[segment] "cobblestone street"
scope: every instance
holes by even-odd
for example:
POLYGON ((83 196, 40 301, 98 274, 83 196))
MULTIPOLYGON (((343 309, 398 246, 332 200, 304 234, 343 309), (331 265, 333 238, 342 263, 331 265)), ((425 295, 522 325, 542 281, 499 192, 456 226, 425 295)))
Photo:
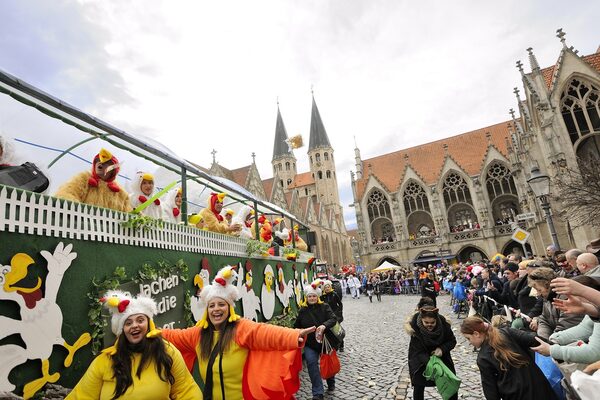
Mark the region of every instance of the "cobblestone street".
MULTIPOLYGON (((353 300, 348 296, 344 297, 344 326, 346 330, 345 352, 339 354, 342 368, 336 379, 336 390, 332 393, 326 392, 325 399, 412 399, 412 390, 408 373, 407 358, 409 338, 404 329, 404 322, 407 316, 412 313, 419 297, 411 295, 383 296, 381 303, 369 303, 368 297, 361 296, 360 300, 353 300)), ((449 305, 450 295, 438 296, 438 302, 442 314, 451 318, 452 324, 458 343, 453 353, 453 357, 457 370, 457 375, 462 381, 459 398, 464 399, 483 399, 478 369, 476 365, 476 354, 473 349, 462 337, 459 332, 459 322, 454 316, 449 305)), ((312 398, 310 381, 305 366, 301 375, 301 388, 296 398, 303 400, 312 398)), ((425 399, 441 399, 434 388, 426 388, 425 399)))

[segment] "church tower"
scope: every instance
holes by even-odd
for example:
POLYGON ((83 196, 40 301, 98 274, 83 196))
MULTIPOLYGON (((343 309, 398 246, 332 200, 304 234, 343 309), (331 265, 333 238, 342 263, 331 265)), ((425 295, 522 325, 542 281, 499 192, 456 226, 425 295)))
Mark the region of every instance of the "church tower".
POLYGON ((310 169, 315 182, 316 191, 318 199, 324 206, 333 208, 336 214, 341 216, 342 211, 340 205, 336 172, 334 157, 334 151, 330 143, 313 95, 311 117, 309 146, 308 150, 310 169))
POLYGON ((275 137, 272 162, 273 172, 273 176, 281 180, 281 184, 286 191, 288 187, 293 181, 297 173, 296 162, 296 158, 286 142, 288 137, 278 104, 277 113, 275 137))

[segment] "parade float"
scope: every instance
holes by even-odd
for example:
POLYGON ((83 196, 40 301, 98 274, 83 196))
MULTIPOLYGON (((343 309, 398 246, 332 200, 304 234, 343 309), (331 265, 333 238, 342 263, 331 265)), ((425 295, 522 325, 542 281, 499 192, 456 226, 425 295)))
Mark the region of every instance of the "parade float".
MULTIPOLYGON (((198 317, 198 292, 213 279, 217 271, 227 264, 237 268, 237 284, 243 294, 235 308, 246 318, 263 321, 294 312, 301 301, 302 287, 312 280, 314 274, 309 267, 310 254, 297 250, 294 244, 274 250, 263 242, 203 230, 189 224, 164 222, 133 213, 122 212, 33 192, 9 185, 0 185, 0 340, 0 392, 5 391, 31 398, 49 382, 72 388, 100 350, 115 343, 99 299, 106 290, 118 288, 134 294, 143 293, 157 300, 159 313, 155 320, 159 327, 181 328, 194 325, 198 317)), ((295 216, 276 206, 258 198, 234 183, 208 174, 196 165, 180 158, 154 143, 129 134, 71 106, 0 70, 1 108, 17 106, 19 114, 30 120, 42 117, 86 137, 53 154, 51 162, 40 166, 42 171, 49 171, 94 140, 94 147, 109 146, 160 168, 165 178, 156 198, 161 198, 172 187, 181 187, 181 221, 187 221, 194 196, 206 191, 227 192, 229 200, 227 207, 240 209, 245 206, 253 208, 255 237, 259 237, 258 215, 276 216, 288 221, 290 228, 300 223, 295 216)), ((39 165, 42 161, 35 156, 31 161, 39 165)))

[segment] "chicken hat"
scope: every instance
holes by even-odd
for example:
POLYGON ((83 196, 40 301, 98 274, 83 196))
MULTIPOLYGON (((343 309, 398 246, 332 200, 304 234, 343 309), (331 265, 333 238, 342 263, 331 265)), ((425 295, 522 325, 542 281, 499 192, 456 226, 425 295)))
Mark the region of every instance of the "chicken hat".
MULTIPOLYGON (((313 294, 317 295, 318 299, 318 304, 322 304, 323 302, 320 297, 321 297, 322 291, 321 286, 323 285, 323 281, 320 279, 315 279, 311 284, 304 287, 304 293, 307 298, 309 295, 313 294)), ((306 298, 302 305, 307 307, 307 303, 306 298)))
POLYGON ((92 187, 98 187, 100 180, 103 180, 96 174, 96 164, 101 163, 112 162, 112 169, 108 173, 108 178, 104 180, 107 182, 107 187, 113 192, 117 193, 121 190, 118 184, 114 182, 118 174, 120 169, 120 165, 116 157, 113 156, 111 152, 103 148, 102 148, 97 155, 93 158, 92 172, 92 176, 88 180, 88 185, 92 187))
POLYGON ((234 285, 233 282, 237 276, 237 274, 233 266, 224 266, 217 274, 212 284, 203 288, 200 294, 200 299, 204 307, 205 307, 202 318, 198 321, 196 325, 204 329, 208 328, 208 303, 216 297, 221 298, 229 304, 229 322, 233 322, 239 320, 241 317, 234 312, 235 302, 241 297, 238 290, 237 286, 234 285))
MULTIPOLYGON (((159 336, 161 332, 155 325, 153 318, 157 313, 157 307, 156 303, 152 298, 140 295, 134 298, 129 294, 119 290, 110 290, 100 300, 109 311, 111 315, 111 330, 117 337, 118 341, 126 320, 131 316, 137 314, 143 314, 147 316, 149 320, 147 338, 151 338, 159 336)), ((115 354, 116 350, 116 341, 114 345, 105 350, 111 354, 115 354)))
POLYGON ((216 211, 215 207, 216 203, 223 203, 223 201, 226 195, 226 193, 216 193, 212 192, 208 199, 208 206, 215 216, 219 221, 223 221, 223 216, 216 212, 216 211))

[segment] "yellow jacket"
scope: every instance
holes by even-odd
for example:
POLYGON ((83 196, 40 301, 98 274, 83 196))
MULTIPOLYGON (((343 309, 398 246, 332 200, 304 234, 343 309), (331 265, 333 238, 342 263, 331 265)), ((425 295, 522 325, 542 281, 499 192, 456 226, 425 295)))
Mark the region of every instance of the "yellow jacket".
POLYGON ((122 188, 119 192, 115 193, 108 188, 106 182, 102 180, 98 180, 98 187, 93 187, 88 184, 88 180, 92 176, 90 172, 84 171, 74 176, 67 182, 60 187, 54 197, 116 210, 124 212, 128 212, 132 211, 128 193, 122 188))
MULTIPOLYGON (((163 400, 167 399, 198 400, 202 398, 202 393, 188 370, 180 352, 172 345, 165 342, 167 353, 171 356, 173 363, 171 371, 176 381, 173 385, 160 379, 156 371, 155 361, 150 362, 138 378, 136 372, 141 360, 141 353, 134 353, 132 368, 133 383, 119 399, 126 400, 163 400)), ((65 400, 108 400, 113 397, 116 383, 113 373, 111 356, 107 353, 103 352, 95 358, 84 375, 65 400)))
POLYGON ((214 232, 222 233, 223 234, 227 234, 227 230, 229 226, 226 221, 219 221, 212 211, 208 208, 205 208, 200 211, 200 215, 203 219, 205 229, 214 232))

